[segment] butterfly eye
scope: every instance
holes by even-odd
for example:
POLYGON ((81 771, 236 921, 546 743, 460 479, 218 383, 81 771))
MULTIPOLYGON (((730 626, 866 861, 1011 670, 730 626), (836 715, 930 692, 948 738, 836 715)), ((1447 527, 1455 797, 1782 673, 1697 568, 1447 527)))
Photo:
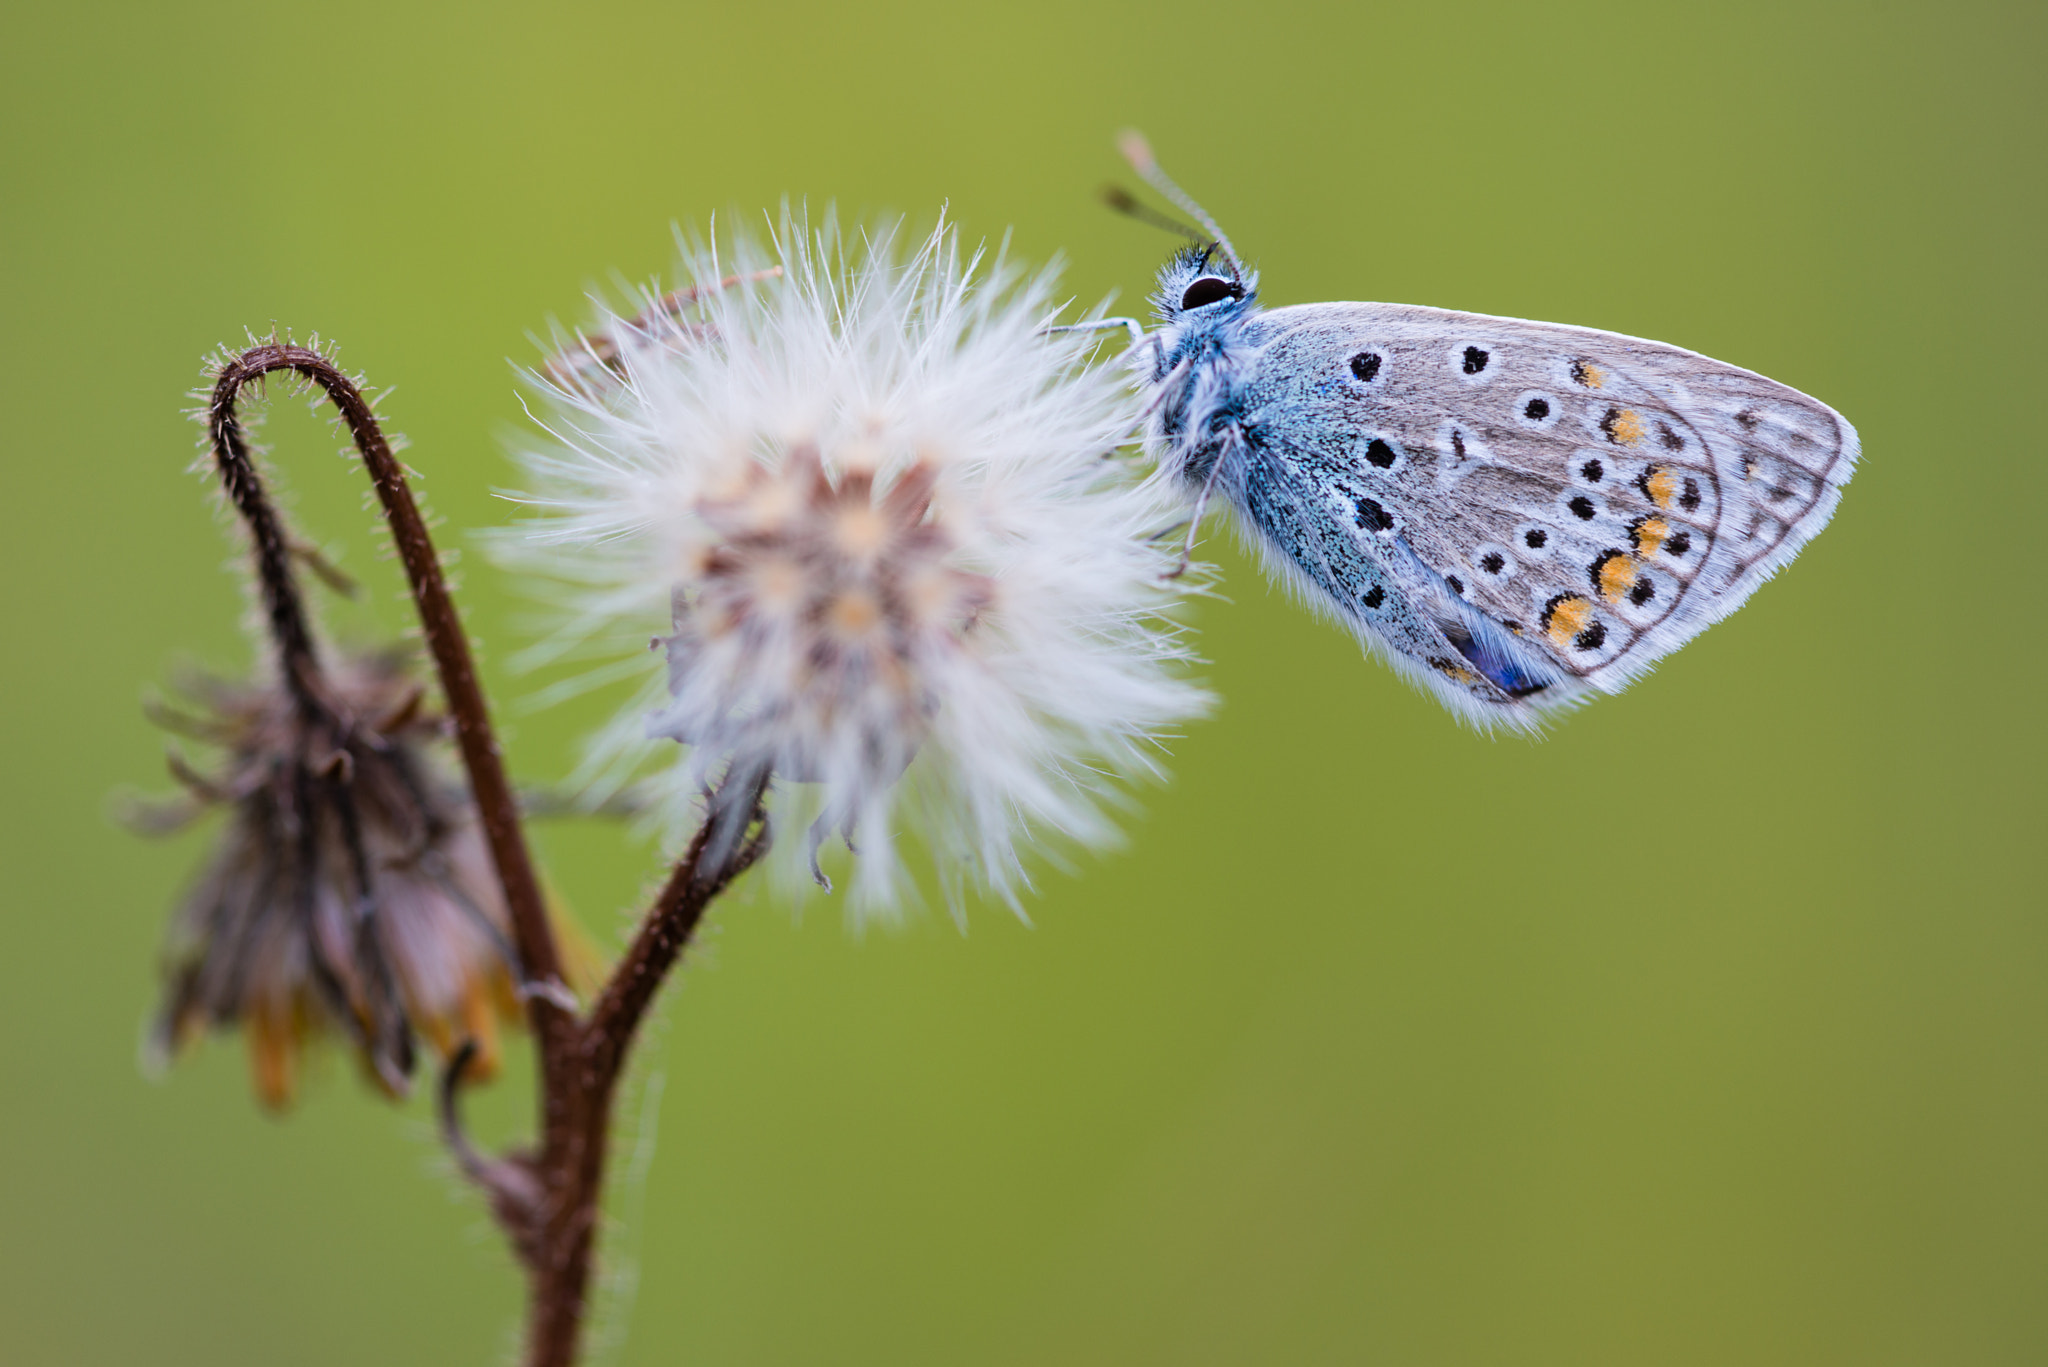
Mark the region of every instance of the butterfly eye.
POLYGON ((1243 290, 1236 282, 1219 277, 1204 276, 1191 283, 1184 293, 1181 305, 1182 310, 1192 310, 1226 299, 1238 299, 1243 297, 1243 290))

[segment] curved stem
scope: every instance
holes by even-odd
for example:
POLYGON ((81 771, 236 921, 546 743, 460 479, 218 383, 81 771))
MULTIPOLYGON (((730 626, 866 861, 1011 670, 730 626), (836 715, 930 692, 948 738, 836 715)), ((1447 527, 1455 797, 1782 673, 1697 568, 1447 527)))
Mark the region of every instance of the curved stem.
MULTIPOLYGON (((228 369, 218 377, 206 411, 210 451, 228 497, 247 526, 270 637, 276 649, 281 684, 297 711, 304 746, 320 735, 343 758, 342 737, 349 724, 335 713, 325 684, 310 623, 291 562, 291 540, 255 466, 236 403, 249 376, 228 369)), ((372 919, 363 914, 353 948, 358 971, 379 989, 356 1001, 317 935, 308 938, 310 975, 331 1011, 364 1051, 385 1087, 402 1095, 410 1069, 412 1038, 401 1012, 395 1022, 388 1008, 395 999, 389 964, 377 947, 372 919)), ((327 792, 353 860, 350 870, 362 908, 374 913, 374 894, 346 778, 301 767, 289 779, 299 819, 294 895, 296 915, 306 924, 312 921, 313 873, 321 861, 314 792, 327 792)))
MULTIPOLYGON (((545 985, 560 981, 560 959, 520 824, 516 800, 506 774, 467 643, 427 528, 407 485, 403 471, 360 389, 320 352, 293 344, 271 343, 251 348, 221 368, 209 417, 218 450, 232 450, 246 476, 246 486, 230 479, 230 495, 247 486, 260 494, 232 406, 241 387, 274 371, 292 371, 318 384, 343 417, 383 507, 457 731, 459 747, 506 900, 525 977, 545 985)), ((568 1022, 567 1014, 545 994, 528 993, 529 1018, 545 1049, 568 1022)), ((282 562, 287 550, 272 517, 272 534, 260 553, 282 562)))
POLYGON ((303 717, 311 721, 325 715, 325 707, 316 684, 319 674, 317 656, 303 603, 291 566, 289 539, 251 458, 246 431, 235 409, 241 388, 251 376, 230 366, 219 374, 207 410, 208 441, 225 491, 248 528, 271 638, 278 648, 280 675, 303 717))
POLYGON ((437 670, 506 903, 526 984, 527 1008, 539 1047, 541 1142, 538 1153, 488 1161, 470 1145, 459 1124, 455 1101, 472 1051, 458 1052, 441 1080, 440 1103, 443 1133, 465 1174, 485 1190, 529 1277, 528 1367, 570 1367, 580 1347, 614 1099, 635 1036, 661 985, 686 948, 710 903, 764 854, 771 836, 762 802, 769 776, 756 770, 729 776, 710 798, 708 818, 650 909, 587 1022, 578 1022, 560 980, 560 957, 524 839, 518 803, 506 776, 468 646, 425 524, 389 445, 360 389, 317 350, 272 342, 251 348, 221 367, 207 415, 215 453, 230 495, 253 531, 265 601, 289 678, 303 705, 325 716, 310 633, 290 569, 288 543, 254 469, 234 406, 242 388, 272 372, 291 371, 318 384, 345 420, 383 506, 437 670))

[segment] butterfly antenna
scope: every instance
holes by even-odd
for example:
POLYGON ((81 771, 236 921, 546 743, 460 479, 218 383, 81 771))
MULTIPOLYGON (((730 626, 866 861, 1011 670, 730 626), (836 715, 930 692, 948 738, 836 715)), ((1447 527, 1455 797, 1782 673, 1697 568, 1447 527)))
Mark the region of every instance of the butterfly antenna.
POLYGON ((1103 185, 1100 193, 1104 203, 1113 210, 1137 220, 1182 236, 1199 245, 1207 245, 1209 240, 1193 227, 1143 204, 1121 186, 1113 183, 1103 185))
POLYGON ((1190 216, 1210 234, 1230 265, 1235 276, 1241 284, 1245 279, 1245 272, 1238 254, 1216 221, 1160 168, 1144 136, 1134 130, 1125 130, 1118 138, 1119 148, 1136 173, 1190 216))

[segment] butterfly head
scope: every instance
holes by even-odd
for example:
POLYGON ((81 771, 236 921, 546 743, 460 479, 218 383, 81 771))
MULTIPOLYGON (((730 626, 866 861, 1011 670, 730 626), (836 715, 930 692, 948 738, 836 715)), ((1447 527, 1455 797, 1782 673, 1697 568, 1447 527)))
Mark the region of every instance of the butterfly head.
POLYGON ((1216 245, 1191 246, 1176 253, 1161 270, 1152 302, 1159 321, 1169 326, 1182 322, 1219 321, 1239 316, 1256 298, 1256 275, 1242 276, 1232 259, 1220 257, 1216 245))
POLYGON ((1134 170, 1200 225, 1203 233, 1141 208, 1126 196, 1111 199, 1113 207, 1161 222, 1194 238, 1193 244, 1176 253, 1161 271, 1158 288, 1152 299, 1158 318, 1169 327, 1184 323, 1209 325, 1241 316, 1251 305, 1256 293, 1256 274, 1249 271, 1216 221, 1161 170, 1143 136, 1128 130, 1120 138, 1121 149, 1134 170))

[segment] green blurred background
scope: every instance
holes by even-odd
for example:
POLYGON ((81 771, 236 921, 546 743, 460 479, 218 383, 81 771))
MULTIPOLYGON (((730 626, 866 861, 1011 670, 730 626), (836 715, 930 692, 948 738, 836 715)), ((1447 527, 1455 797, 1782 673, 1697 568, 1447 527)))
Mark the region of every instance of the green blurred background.
MULTIPOLYGON (((182 416, 204 351, 275 323, 332 339, 378 384, 452 542, 507 517, 505 439, 523 423, 510 370, 551 318, 584 319, 586 291, 669 268, 672 224, 794 197, 959 221, 1036 259, 1064 250, 1077 296, 1140 298, 1169 241, 1098 206, 1117 127, 1137 124, 1264 269, 1268 302, 1382 298, 1595 325, 1694 347, 1811 390, 1860 426, 1866 458, 1832 528, 1741 614, 1540 744, 1473 736, 1224 555, 1231 598, 1198 614, 1222 709, 1175 748, 1172 785, 1146 795, 1126 850, 1045 880, 1027 929, 994 907, 854 939, 827 902, 798 919, 759 894, 725 904, 637 1074, 613 1242, 616 1363, 2014 1364, 2048 1362, 2048 925, 2044 927, 2040 557, 2023 526, 2043 508, 2044 9, 1868 0, 1848 5, 802 6, 15 5, 0 24, 0 404, 4 404, 6 662, 0 686, 0 1361, 25 1364, 499 1362, 516 1333, 518 1284, 479 1205, 447 1176, 419 1101, 396 1112, 330 1065, 283 1123, 254 1109, 236 1041, 212 1043, 155 1086, 134 1062, 162 924, 205 842, 141 842, 108 820, 111 791, 166 786, 138 698, 181 658, 240 668, 239 585, 182 416)), ((293 399, 269 423, 302 525, 377 587, 369 618, 399 628, 406 613, 335 434, 293 399)), ((546 830, 550 875, 609 944, 653 869, 615 830, 546 830)), ((505 705, 520 605, 469 545, 467 608, 505 705)), ((589 709, 510 717, 518 773, 559 773, 589 709)), ((520 1135, 529 1098, 519 1065, 477 1113, 490 1136, 520 1135)))

